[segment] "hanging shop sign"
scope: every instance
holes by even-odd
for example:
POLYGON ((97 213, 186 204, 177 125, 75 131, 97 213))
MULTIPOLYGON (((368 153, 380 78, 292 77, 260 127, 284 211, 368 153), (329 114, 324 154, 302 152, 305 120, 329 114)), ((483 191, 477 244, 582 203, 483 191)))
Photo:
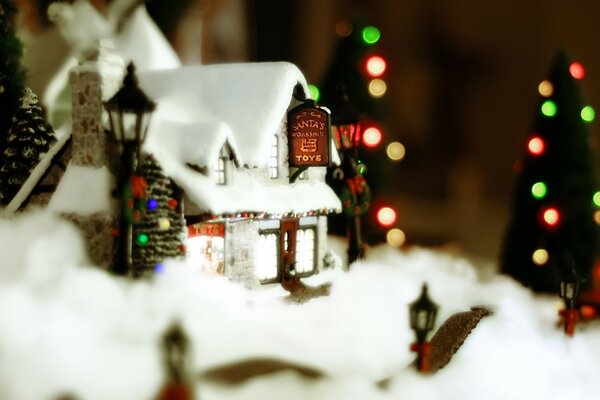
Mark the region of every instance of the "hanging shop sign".
POLYGON ((313 100, 306 100, 304 103, 289 111, 288 118, 289 166, 296 167, 329 166, 331 161, 331 119, 328 110, 318 107, 313 100))

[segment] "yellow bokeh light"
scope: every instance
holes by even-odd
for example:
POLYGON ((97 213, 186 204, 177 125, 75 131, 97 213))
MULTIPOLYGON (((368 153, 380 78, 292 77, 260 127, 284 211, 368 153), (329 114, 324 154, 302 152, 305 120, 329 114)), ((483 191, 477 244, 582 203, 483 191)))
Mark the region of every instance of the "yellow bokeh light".
POLYGON ((375 98, 379 98, 384 96, 387 90, 387 86, 384 80, 377 78, 372 80, 371 80, 368 86, 368 89, 371 96, 375 98))
POLYGON ((386 235, 386 240, 389 245, 396 247, 402 246, 405 242, 406 238, 405 234, 402 230, 395 228, 389 230, 386 235))
POLYGON ((543 80, 538 86, 538 91, 541 95, 545 97, 549 97, 552 96, 554 90, 553 85, 550 81, 546 80, 543 80))
POLYGON ((593 216, 594 220, 596 223, 596 224, 600 225, 600 210, 596 210, 598 211, 595 211, 593 216))
POLYGON ((406 151, 404 146, 402 143, 398 142, 392 142, 387 146, 386 151, 387 156, 393 161, 398 161, 402 160, 405 156, 406 151))
POLYGON ((539 266, 545 265, 549 259, 549 255, 546 249, 540 248, 534 251, 532 255, 532 259, 535 264, 539 266))

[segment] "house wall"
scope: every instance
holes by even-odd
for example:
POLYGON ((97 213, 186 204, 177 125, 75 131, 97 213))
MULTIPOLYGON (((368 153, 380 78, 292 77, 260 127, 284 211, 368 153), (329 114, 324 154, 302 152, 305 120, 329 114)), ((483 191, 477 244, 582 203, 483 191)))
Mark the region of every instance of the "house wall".
POLYGON ((257 248, 258 238, 258 222, 250 219, 245 219, 226 223, 225 232, 225 276, 235 281, 243 283, 246 287, 251 288, 258 287, 260 283, 254 271, 255 252, 257 248))
POLYGON ((323 268, 323 259, 328 249, 327 242, 327 216, 318 216, 317 227, 317 243, 316 245, 318 250, 317 255, 317 272, 320 272, 323 268))

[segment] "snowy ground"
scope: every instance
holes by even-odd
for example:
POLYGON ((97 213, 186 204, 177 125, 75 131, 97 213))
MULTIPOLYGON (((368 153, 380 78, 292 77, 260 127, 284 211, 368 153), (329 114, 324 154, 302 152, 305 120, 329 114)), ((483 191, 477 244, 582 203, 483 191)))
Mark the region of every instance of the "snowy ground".
POLYGON ((284 303, 285 291, 274 285, 252 292, 222 278, 202 275, 183 264, 169 264, 164 274, 152 282, 124 282, 86 265, 82 244, 73 227, 46 214, 40 213, 0 223, 0 244, 3 257, 0 274, 0 398, 8 400, 52 399, 63 393, 73 393, 80 399, 153 399, 164 379, 157 342, 164 329, 175 319, 181 319, 194 345, 192 365, 197 374, 217 366, 252 358, 277 358, 323 371, 325 378, 309 379, 290 371, 266 375, 234 385, 220 385, 212 381, 197 380, 198 399, 215 399, 340 399, 347 400, 408 399, 505 400, 600 399, 600 323, 579 326, 575 338, 567 338, 555 327, 557 298, 537 297, 506 278, 496 277, 480 283, 472 266, 463 259, 423 249, 402 252, 386 247, 371 249, 368 260, 355 266, 350 272, 331 271, 306 281, 314 285, 327 281, 333 282, 331 294, 300 305, 284 303), (496 314, 482 321, 447 367, 433 376, 419 377, 410 365, 415 356, 407 350, 414 337, 408 326, 407 305, 418 296, 420 285, 428 281, 432 298, 441 306, 438 324, 454 313, 479 305, 490 306, 496 314), (376 382, 389 378, 390 385, 383 390, 376 382))

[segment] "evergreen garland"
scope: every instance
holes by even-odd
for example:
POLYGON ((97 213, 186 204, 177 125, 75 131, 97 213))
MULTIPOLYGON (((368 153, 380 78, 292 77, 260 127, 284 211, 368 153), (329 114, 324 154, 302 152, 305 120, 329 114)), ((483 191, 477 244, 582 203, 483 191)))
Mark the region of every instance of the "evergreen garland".
POLYGON ((7 135, 11 125, 12 118, 19 106, 19 100, 24 89, 24 84, 25 74, 20 62, 22 53, 22 45, 15 33, 14 19, 17 12, 17 8, 12 0, 0 0, 0 153, 3 153, 6 147, 7 135))
POLYGON ((185 221, 183 215, 180 191, 169 178, 164 175, 161 168, 151 155, 147 155, 143 160, 138 171, 138 176, 145 178, 147 183, 145 200, 147 205, 142 218, 133 225, 133 245, 132 254, 133 264, 132 268, 134 277, 148 276, 158 269, 163 261, 170 258, 182 258, 186 252, 183 244, 185 237, 185 221))
POLYGON ((23 93, 20 106, 12 120, 12 125, 7 134, 7 141, 0 166, 1 181, 0 192, 0 200, 2 204, 8 204, 20 189, 40 160, 45 155, 56 140, 53 129, 45 119, 43 110, 40 105, 37 96, 27 87, 23 93))

